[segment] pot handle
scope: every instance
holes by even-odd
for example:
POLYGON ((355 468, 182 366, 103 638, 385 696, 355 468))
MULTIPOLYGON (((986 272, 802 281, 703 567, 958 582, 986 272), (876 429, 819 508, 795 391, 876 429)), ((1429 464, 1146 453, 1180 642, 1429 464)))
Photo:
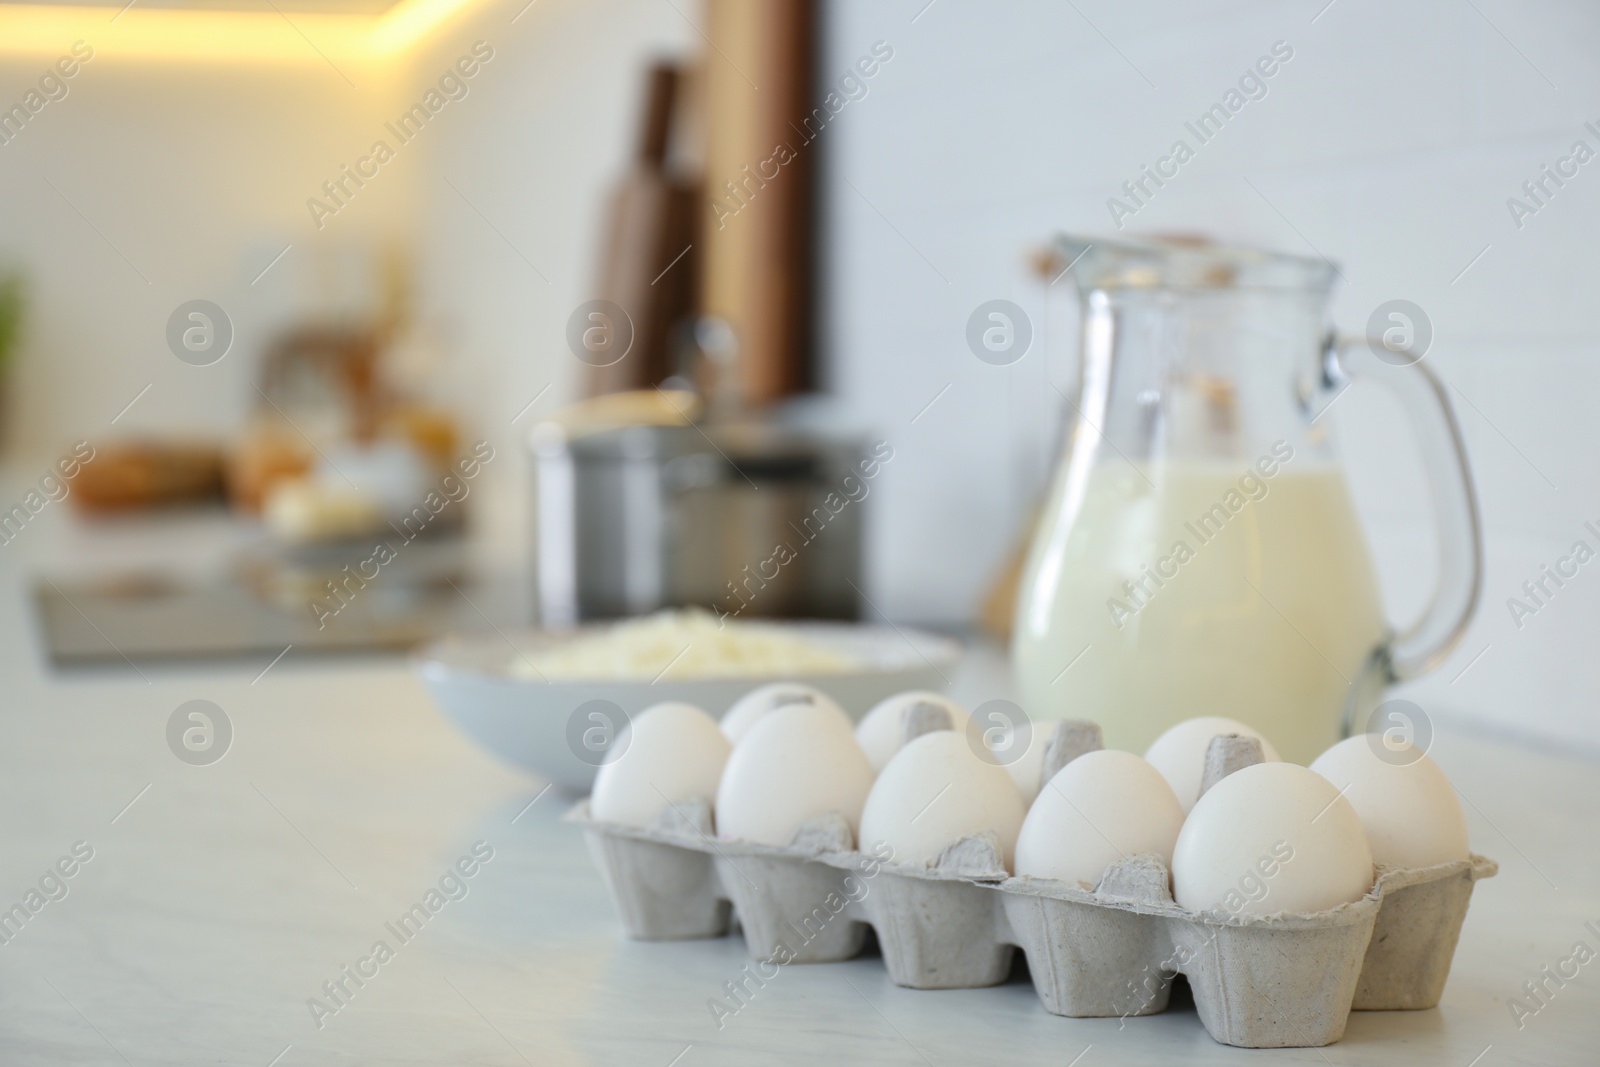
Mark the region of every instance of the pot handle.
POLYGON ((1439 582, 1427 607, 1414 623, 1393 632, 1375 656, 1384 684, 1416 678, 1440 667, 1462 638, 1478 604, 1483 581, 1482 534, 1476 493, 1459 426, 1443 382, 1414 354, 1390 346, 1383 339, 1329 334, 1323 353, 1321 386, 1335 397, 1356 379, 1381 382, 1396 395, 1413 423, 1425 466, 1438 537, 1440 567, 1439 582))

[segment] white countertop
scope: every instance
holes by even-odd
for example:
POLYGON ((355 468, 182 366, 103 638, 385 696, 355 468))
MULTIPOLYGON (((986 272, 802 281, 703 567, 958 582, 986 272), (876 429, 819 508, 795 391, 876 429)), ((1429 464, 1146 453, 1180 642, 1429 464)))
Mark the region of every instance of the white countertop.
MULTIPOLYGON (((400 661, 298 661, 292 654, 258 678, 262 665, 53 676, 42 664, 16 556, 0 547, 0 867, 0 909, 22 899, 79 840, 94 848, 60 900, 47 902, 0 951, 0 1064, 153 1064, 638 1064, 646 1067, 817 1062, 923 1064, 1410 1064, 1446 1067, 1600 1063, 1600 958, 1587 965, 1518 1030, 1506 1000, 1584 941, 1600 952, 1600 857, 1600 765, 1441 728, 1433 753, 1464 792, 1473 848, 1500 861, 1501 875, 1478 885, 1441 1007, 1420 1013, 1356 1013, 1342 1042, 1320 1050, 1245 1051, 1214 1044, 1189 1008, 1125 1022, 1051 1017, 1024 981, 985 990, 926 992, 892 987, 878 959, 787 968, 719 1031, 706 1003, 746 962, 740 938, 659 944, 626 942, 578 831, 558 819, 572 799, 499 764, 453 732, 400 661), (232 750, 213 766, 187 766, 170 752, 164 734, 171 711, 191 698, 215 701, 234 723, 232 750), (494 851, 454 900, 404 945, 387 928, 480 840, 494 851), (384 939, 395 954, 319 1028, 306 1002, 384 939)), ((974 702, 1002 694, 998 659, 981 653, 968 663, 956 693, 974 702)))

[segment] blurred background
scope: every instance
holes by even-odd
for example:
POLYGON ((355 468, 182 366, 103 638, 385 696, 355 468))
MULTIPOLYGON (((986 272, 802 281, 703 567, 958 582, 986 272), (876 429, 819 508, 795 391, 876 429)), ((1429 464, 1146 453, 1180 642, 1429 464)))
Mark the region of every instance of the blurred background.
MULTIPOLYGON (((1581 2, 1136 4, 895 0, 350 0, 325 4, 142 1, 131 7, 0 4, 0 372, 5 596, 35 603, 37 654, 63 668, 230 654, 264 665, 275 649, 396 649, 460 625, 562 623, 688 601, 733 611, 728 574, 695 553, 711 537, 751 544, 811 509, 839 469, 884 441, 892 452, 797 590, 763 599, 757 613, 859 617, 964 633, 1005 628, 1004 588, 1061 449, 1077 372, 1078 298, 1048 242, 1056 233, 1189 233, 1336 261, 1335 321, 1354 333, 1388 300, 1412 301, 1432 324, 1428 362, 1447 384, 1475 471, 1486 535, 1485 589, 1474 624, 1448 663, 1408 692, 1432 713, 1562 745, 1600 748, 1600 722, 1586 708, 1600 671, 1587 649, 1600 622, 1600 587, 1579 576, 1547 587, 1532 615, 1509 604, 1600 520, 1590 410, 1600 382, 1587 325, 1598 202, 1576 141, 1600 148, 1593 53, 1600 12, 1581 2), (1261 92, 1143 202, 1123 190, 1266 54, 1283 59, 1261 92), (989 300, 1013 301, 1030 322, 1032 344, 1005 366, 974 358, 967 321, 989 300), (639 511, 655 480, 691 501, 677 518, 639 511), (346 584, 377 572, 372 531, 396 545, 396 582, 346 584), (776 512, 752 510, 737 481, 782 487, 776 512), (733 464, 703 470, 708 446, 733 464), (683 515, 715 518, 697 535, 683 515)), ((1421 612, 1437 578, 1436 538, 1415 443, 1391 397, 1360 385, 1329 411, 1393 620, 1421 612)))

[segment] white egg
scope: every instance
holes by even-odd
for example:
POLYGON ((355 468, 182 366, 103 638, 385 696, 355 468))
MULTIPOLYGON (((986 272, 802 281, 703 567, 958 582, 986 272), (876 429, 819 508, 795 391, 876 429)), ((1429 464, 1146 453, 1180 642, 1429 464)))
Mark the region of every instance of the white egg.
POLYGON ((1335 744, 1313 762, 1310 767, 1344 792, 1365 829, 1374 862, 1380 866, 1423 867, 1469 858, 1466 824, 1462 808, 1446 775, 1430 757, 1405 741, 1385 750, 1391 759, 1381 758, 1372 745, 1385 743, 1368 735, 1358 735, 1335 744))
POLYGON ((790 682, 777 682, 758 687, 743 696, 730 707, 720 721, 721 730, 736 745, 755 723, 776 708, 792 704, 814 704, 832 709, 848 722, 848 717, 836 701, 821 690, 805 684, 790 682))
POLYGON ((861 817, 860 838, 864 851, 884 842, 892 848, 895 862, 922 863, 934 861, 945 847, 957 840, 989 830, 998 837, 1007 871, 1011 867, 1016 838, 1024 816, 1024 806, 1011 779, 1000 766, 980 758, 971 748, 966 733, 940 730, 919 736, 897 751, 882 770, 867 797, 861 817))
POLYGON ((1172 727, 1155 740, 1146 751, 1145 758, 1165 776, 1186 812, 1192 809, 1199 796, 1205 768, 1206 753, 1212 740, 1219 735, 1236 734, 1255 738, 1261 741, 1266 761, 1275 762, 1281 758, 1269 741, 1260 733, 1246 724, 1225 717, 1207 716, 1187 720, 1172 727))
POLYGON ((1031 804, 1041 791, 1045 750, 1047 746, 1049 734, 1044 724, 1034 724, 1026 741, 1027 747, 1020 755, 1005 764, 1006 768, 1025 804, 1031 804))
POLYGON ((667 805, 696 796, 711 805, 732 746, 706 711, 685 703, 669 702, 652 706, 634 717, 617 744, 624 746, 621 755, 599 767, 591 797, 591 815, 595 820, 648 828, 667 805))
POLYGON ((900 748, 903 740, 903 714, 909 707, 924 703, 945 709, 950 715, 952 729, 957 732, 965 732, 970 715, 962 705, 940 694, 930 691, 907 691, 882 700, 867 712, 856 727, 856 738, 876 770, 881 771, 900 748))
POLYGON ((1286 912, 1316 912, 1361 899, 1374 884, 1372 856, 1360 820, 1351 804, 1320 774, 1298 765, 1275 762, 1244 767, 1221 780, 1201 797, 1187 817, 1174 848, 1172 870, 1174 896, 1178 904, 1193 911, 1219 909, 1235 915, 1262 915, 1286 912))
POLYGON ((874 770, 854 737, 848 720, 826 706, 799 704, 777 708, 758 720, 731 752, 715 800, 719 836, 776 845, 789 845, 796 831, 807 821, 834 811, 845 816, 853 833, 859 828, 862 807, 873 783, 874 770))
POLYGON ((1173 848, 1185 816, 1164 777, 1143 758, 1120 750, 1099 750, 1083 754, 1062 768, 1042 789, 1023 822, 1016 846, 1016 874, 1061 880, 1091 889, 1098 885, 1107 868, 1123 858, 1143 853, 1159 855, 1165 865, 1171 865, 1173 848))

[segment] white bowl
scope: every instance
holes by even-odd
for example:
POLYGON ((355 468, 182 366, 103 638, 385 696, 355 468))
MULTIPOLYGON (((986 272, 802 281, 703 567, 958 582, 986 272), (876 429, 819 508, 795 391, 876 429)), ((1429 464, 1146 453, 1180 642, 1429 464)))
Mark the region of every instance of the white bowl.
POLYGON ((597 768, 578 756, 568 735, 578 707, 596 699, 611 702, 630 716, 662 701, 682 701, 699 706, 718 719, 736 699, 758 686, 781 680, 811 684, 832 696, 855 719, 884 697, 912 689, 944 689, 962 650, 956 641, 919 631, 839 623, 776 623, 822 646, 835 649, 868 666, 855 671, 777 676, 768 674, 709 678, 668 678, 654 683, 638 680, 562 680, 549 682, 517 676, 511 669, 519 654, 536 651, 598 629, 450 635, 417 652, 412 662, 439 707, 463 733, 503 760, 562 786, 587 792, 597 768))

